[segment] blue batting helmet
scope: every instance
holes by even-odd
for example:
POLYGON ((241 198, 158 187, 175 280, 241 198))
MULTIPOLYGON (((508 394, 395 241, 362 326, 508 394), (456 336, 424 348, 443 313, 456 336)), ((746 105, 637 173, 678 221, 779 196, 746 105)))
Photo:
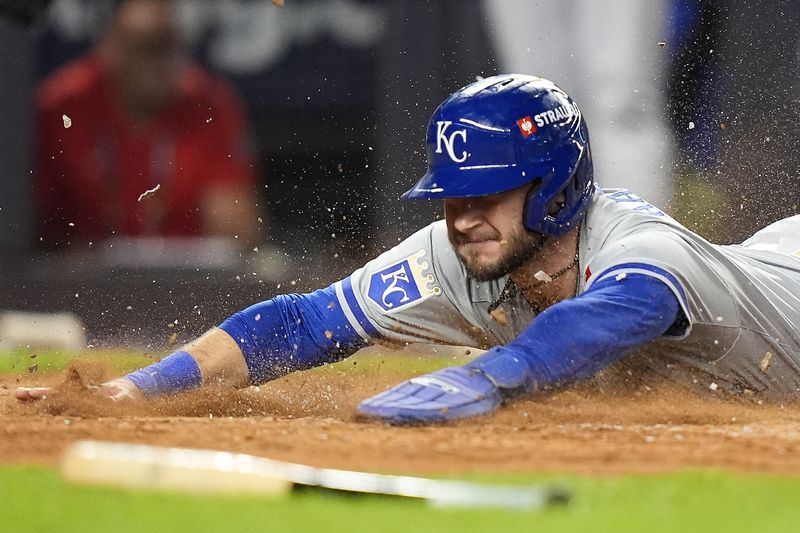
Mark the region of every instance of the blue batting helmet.
POLYGON ((563 235, 578 222, 586 210, 594 191, 593 170, 587 126, 578 107, 567 94, 550 81, 532 76, 511 74, 489 77, 470 84, 451 95, 437 109, 430 120, 427 135, 428 171, 416 185, 404 194, 402 198, 458 198, 484 196, 502 192, 536 181, 526 201, 523 223, 527 229, 549 236, 563 235), (563 191, 566 202, 550 212, 554 201, 563 191))

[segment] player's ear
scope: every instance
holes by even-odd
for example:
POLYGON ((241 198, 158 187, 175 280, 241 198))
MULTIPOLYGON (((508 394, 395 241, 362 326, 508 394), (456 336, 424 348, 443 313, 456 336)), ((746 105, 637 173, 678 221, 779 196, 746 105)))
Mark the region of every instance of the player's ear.
POLYGON ((565 206, 566 200, 566 196, 564 192, 561 192, 553 201, 549 206, 548 211, 548 215, 554 215, 565 206))

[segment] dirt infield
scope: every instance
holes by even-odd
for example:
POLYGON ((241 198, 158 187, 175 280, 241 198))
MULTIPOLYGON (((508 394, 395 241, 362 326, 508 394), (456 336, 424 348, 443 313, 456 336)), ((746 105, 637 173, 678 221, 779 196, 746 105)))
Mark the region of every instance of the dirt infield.
POLYGON ((598 474, 663 472, 695 467, 714 467, 749 472, 800 474, 800 406, 759 406, 702 398, 670 388, 619 394, 589 390, 573 390, 513 404, 490 417, 437 427, 399 427, 357 421, 354 408, 359 400, 395 383, 404 376, 334 371, 296 374, 258 388, 241 391, 217 388, 133 406, 108 403, 84 388, 84 382, 98 379, 99 369, 84 368, 59 374, 38 376, 0 375, 0 463, 55 464, 67 443, 86 438, 237 451, 326 467, 414 473, 549 471, 598 474), (19 384, 56 384, 60 390, 38 404, 21 404, 13 400, 13 389, 19 384))

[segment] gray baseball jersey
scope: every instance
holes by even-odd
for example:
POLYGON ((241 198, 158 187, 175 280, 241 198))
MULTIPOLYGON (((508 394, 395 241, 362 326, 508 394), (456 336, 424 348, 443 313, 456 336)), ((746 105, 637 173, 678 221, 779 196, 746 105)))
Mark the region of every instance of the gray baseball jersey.
MULTIPOLYGON (((740 245, 724 246, 712 244, 687 229, 650 204, 626 190, 605 190, 596 192, 580 230, 578 295, 598 281, 613 276, 619 280, 632 273, 649 275, 663 281, 676 295, 685 319, 666 335, 645 345, 603 373, 615 379, 645 380, 663 377, 701 390, 718 390, 740 395, 758 394, 775 400, 800 392, 800 215, 782 220, 762 230, 740 245)), ((516 337, 537 315, 519 293, 502 304, 507 319, 504 324, 491 317, 488 306, 499 298, 507 278, 482 283, 469 278, 448 240, 445 222, 438 220, 336 284, 337 297, 351 325, 368 341, 399 345, 420 342, 486 347, 506 343, 516 337)))

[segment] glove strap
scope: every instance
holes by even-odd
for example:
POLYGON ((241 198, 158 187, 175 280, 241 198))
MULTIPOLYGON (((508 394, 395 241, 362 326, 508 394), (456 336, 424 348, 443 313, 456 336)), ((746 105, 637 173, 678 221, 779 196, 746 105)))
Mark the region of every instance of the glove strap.
POLYGON ((477 357, 465 366, 467 369, 481 371, 498 389, 505 389, 506 393, 515 392, 515 389, 521 389, 521 392, 527 392, 537 388, 536 383, 529 379, 529 369, 526 363, 519 357, 502 348, 495 348, 477 357))

